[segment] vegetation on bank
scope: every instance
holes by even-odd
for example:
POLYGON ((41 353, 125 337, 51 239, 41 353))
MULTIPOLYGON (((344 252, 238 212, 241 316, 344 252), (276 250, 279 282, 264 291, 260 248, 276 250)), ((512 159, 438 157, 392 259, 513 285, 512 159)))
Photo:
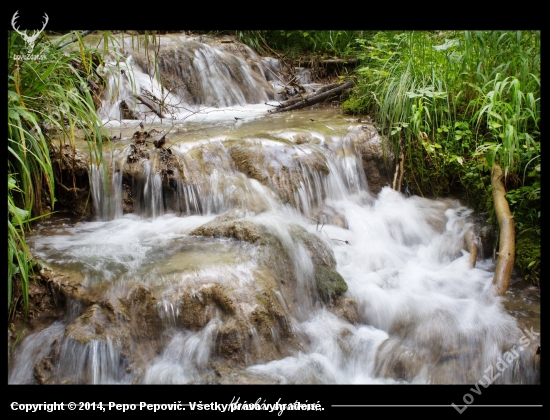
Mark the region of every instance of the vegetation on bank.
POLYGON ((360 65, 356 71, 357 85, 353 95, 342 105, 345 112, 374 114, 382 132, 388 135, 397 151, 401 135, 405 138, 404 162, 406 170, 404 178, 410 191, 416 194, 430 196, 455 195, 474 208, 492 215, 494 210, 491 198, 490 177, 493 164, 499 164, 504 172, 504 183, 516 226, 516 237, 523 238, 517 245, 516 266, 535 283, 539 283, 540 248, 540 31, 469 31, 435 32, 421 31, 417 32, 380 32, 371 38, 357 40, 360 65))
MULTIPOLYGON (((56 179, 51 157, 52 146, 61 147, 66 144, 74 147, 76 136, 83 136, 89 143, 91 161, 100 162, 102 153, 102 125, 97 116, 92 91, 89 85, 96 77, 95 71, 100 59, 78 38, 79 47, 71 54, 51 43, 43 36, 29 55, 25 54, 26 44, 20 35, 13 31, 8 31, 8 278, 8 319, 13 318, 19 299, 23 300, 23 308, 28 311, 28 288, 37 267, 26 245, 25 236, 33 221, 53 211, 56 200, 56 179), (14 295, 15 288, 19 292, 14 295)), ((64 180, 67 185, 75 185, 71 180, 64 180)))
POLYGON ((540 31, 279 31, 248 31, 236 33, 243 41, 265 53, 274 50, 285 56, 294 57, 298 55, 321 58, 355 58, 359 63, 354 72, 355 88, 343 104, 343 112, 351 114, 368 114, 374 116, 381 132, 390 139, 394 150, 403 152, 405 189, 414 194, 431 197, 452 195, 479 211, 488 213, 491 223, 496 223, 491 193, 491 169, 495 163, 503 168, 507 198, 514 216, 517 239, 516 265, 525 277, 538 284, 540 277, 540 31))
MULTIPOLYGON (((280 31, 233 31, 239 39, 265 55, 279 54, 283 57, 316 59, 354 58, 359 64, 353 73, 355 88, 343 104, 344 113, 374 115, 381 130, 398 150, 403 137, 404 183, 411 193, 432 197, 453 194, 478 210, 492 213, 490 169, 495 162, 504 168, 507 197, 514 215, 516 230, 516 265, 526 277, 538 284, 540 279, 540 31, 430 31, 411 32, 373 31, 280 31)), ((91 161, 100 164, 104 137, 95 110, 94 85, 101 82, 96 70, 101 56, 88 47, 76 33, 70 33, 54 44, 43 34, 31 54, 35 59, 20 57, 27 45, 18 33, 8 31, 8 319, 18 304, 13 299, 14 284, 19 284, 24 305, 27 309, 28 287, 35 265, 26 246, 25 235, 32 221, 54 210, 57 195, 55 173, 50 156, 52 146, 74 145, 76 136, 81 135, 89 142, 91 161), (77 41, 70 49, 64 48, 74 35, 77 41)))

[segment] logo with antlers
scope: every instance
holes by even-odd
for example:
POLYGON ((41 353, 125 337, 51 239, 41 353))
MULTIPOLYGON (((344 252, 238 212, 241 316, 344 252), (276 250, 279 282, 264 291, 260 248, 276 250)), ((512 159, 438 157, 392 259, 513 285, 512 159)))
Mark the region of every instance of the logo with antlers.
POLYGON ((33 53, 35 43, 37 39, 40 34, 44 29, 49 20, 48 14, 44 13, 44 15, 45 21, 44 21, 42 29, 34 31, 32 35, 27 35, 27 29, 22 33, 16 25, 16 21, 18 17, 18 11, 16 11, 12 18, 12 21, 11 21, 13 29, 19 34, 20 34, 27 44, 27 51, 29 55, 33 53))

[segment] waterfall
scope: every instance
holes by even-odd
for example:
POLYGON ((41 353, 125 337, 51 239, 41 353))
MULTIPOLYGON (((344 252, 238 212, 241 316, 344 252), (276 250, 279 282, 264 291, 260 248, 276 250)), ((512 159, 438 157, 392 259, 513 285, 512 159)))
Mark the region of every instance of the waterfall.
POLYGON ((472 269, 466 237, 481 230, 472 210, 454 198, 432 199, 404 195, 392 189, 383 165, 384 141, 374 127, 345 116, 337 109, 321 106, 289 113, 267 114, 274 96, 276 60, 261 58, 238 42, 217 43, 184 36, 162 36, 156 70, 142 53, 134 52, 121 63, 110 62, 105 70, 109 84, 101 111, 107 128, 121 137, 103 157, 101 165, 91 164, 89 173, 94 219, 71 224, 62 215, 37 228, 27 239, 33 255, 53 270, 52 285, 66 297, 65 317, 25 335, 9 361, 9 384, 244 384, 471 384, 482 378, 486 368, 507 359, 509 367, 495 383, 540 383, 535 337, 524 338, 526 328, 540 330, 540 293, 515 276, 508 295, 495 298, 490 290, 495 263, 481 253, 472 269), (166 118, 161 119, 135 98, 140 95, 166 99, 166 118), (123 99, 137 119, 121 118, 120 103, 123 99), (163 135, 166 143, 159 147, 157 142, 163 135))

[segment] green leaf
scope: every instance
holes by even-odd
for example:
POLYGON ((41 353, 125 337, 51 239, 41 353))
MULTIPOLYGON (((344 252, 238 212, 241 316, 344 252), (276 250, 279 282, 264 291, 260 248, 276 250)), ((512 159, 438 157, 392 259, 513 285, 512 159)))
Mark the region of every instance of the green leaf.
POLYGON ((491 110, 490 112, 489 110, 489 115, 490 115, 502 121, 503 119, 500 115, 495 112, 491 110))
POLYGON ((17 217, 18 216, 20 220, 24 221, 29 215, 29 211, 15 207, 10 207, 10 209, 9 209, 12 214, 17 217), (16 211, 17 215, 15 213, 16 211))
POLYGON ((15 120, 19 120, 20 118, 19 113, 17 112, 13 109, 9 108, 8 111, 8 118, 14 119, 15 120))
POLYGON ((15 102, 19 102, 20 98, 18 94, 14 91, 10 90, 8 90, 8 99, 10 99, 15 102))
POLYGON ((12 174, 8 174, 8 186, 9 190, 16 188, 16 180, 10 175, 12 174))

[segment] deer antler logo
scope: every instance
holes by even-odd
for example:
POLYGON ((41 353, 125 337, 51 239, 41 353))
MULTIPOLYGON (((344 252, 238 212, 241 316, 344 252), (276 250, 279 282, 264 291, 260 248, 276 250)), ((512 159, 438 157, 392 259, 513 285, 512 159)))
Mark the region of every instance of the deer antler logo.
POLYGON ((29 55, 33 52, 36 39, 37 39, 40 34, 44 29, 49 20, 48 14, 44 13, 45 21, 44 21, 42 29, 34 31, 32 35, 27 35, 27 29, 23 32, 19 31, 19 28, 14 25, 16 25, 16 21, 18 17, 18 11, 16 11, 12 18, 12 26, 15 31, 20 34, 27 44, 27 51, 29 55))

